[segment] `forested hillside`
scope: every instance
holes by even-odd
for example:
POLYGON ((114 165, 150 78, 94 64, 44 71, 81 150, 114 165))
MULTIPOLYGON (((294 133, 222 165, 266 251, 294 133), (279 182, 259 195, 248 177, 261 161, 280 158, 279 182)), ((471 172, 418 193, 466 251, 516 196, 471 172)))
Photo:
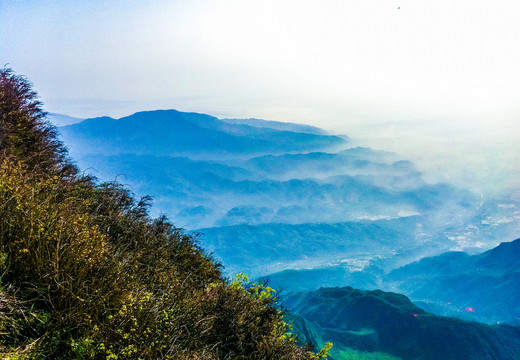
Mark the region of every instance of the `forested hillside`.
POLYGON ((57 140, 55 130, 47 121, 37 96, 26 79, 5 68, 0 73, 0 280, 0 354, 3 359, 37 358, 44 359, 308 359, 325 357, 325 351, 315 354, 295 344, 295 337, 288 332, 272 288, 252 283, 242 276, 232 283, 221 275, 220 266, 204 253, 194 237, 186 235, 163 217, 153 219, 148 214, 150 198, 134 199, 129 191, 116 182, 100 183, 91 177, 84 176, 69 158, 63 145, 57 140))
MULTIPOLYGON (((312 342, 320 344, 326 339, 335 343, 330 355, 337 359, 348 359, 354 348, 358 353, 367 351, 390 354, 404 360, 487 360, 491 359, 516 360, 520 355, 520 327, 508 325, 491 325, 434 315, 415 305, 404 295, 379 290, 369 291, 358 290, 350 287, 322 288, 315 291, 298 293, 288 296, 288 305, 301 317, 294 326, 312 342)), ((379 354, 382 359, 389 358, 379 354)))

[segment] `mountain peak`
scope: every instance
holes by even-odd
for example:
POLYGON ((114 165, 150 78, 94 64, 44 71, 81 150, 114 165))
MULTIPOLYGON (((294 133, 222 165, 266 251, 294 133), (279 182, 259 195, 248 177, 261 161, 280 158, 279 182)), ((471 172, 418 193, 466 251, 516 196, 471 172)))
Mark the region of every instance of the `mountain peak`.
POLYGON ((107 117, 88 119, 80 123, 62 127, 61 132, 65 141, 70 147, 72 154, 76 148, 81 154, 90 153, 119 154, 124 153, 173 155, 178 154, 203 154, 221 157, 224 154, 247 154, 282 153, 304 151, 310 152, 345 145, 345 138, 329 135, 320 135, 268 128, 262 128, 224 122, 212 116, 204 114, 183 112, 171 109, 139 112, 116 120, 107 117))
POLYGON ((511 271, 509 270, 520 271, 520 238, 510 242, 501 242, 498 246, 479 255, 476 255, 477 259, 477 267, 484 267, 490 269, 505 271, 511 271))

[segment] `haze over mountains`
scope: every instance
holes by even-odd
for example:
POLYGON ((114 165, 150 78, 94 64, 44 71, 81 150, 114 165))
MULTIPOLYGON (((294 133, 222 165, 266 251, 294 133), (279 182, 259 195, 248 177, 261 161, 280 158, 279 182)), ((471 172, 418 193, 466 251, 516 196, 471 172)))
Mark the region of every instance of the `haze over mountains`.
POLYGON ((448 252, 435 257, 425 258, 419 261, 394 270, 389 273, 385 280, 387 284, 385 288, 392 288, 411 297, 417 301, 421 301, 421 306, 429 308, 437 313, 449 315, 461 315, 467 318, 493 323, 508 322, 520 322, 520 238, 512 242, 504 242, 497 247, 483 253, 471 256, 463 252, 448 252))
POLYGON ((295 323, 311 342, 321 345, 320 339, 335 339, 338 345, 334 359, 346 359, 354 351, 369 351, 375 358, 432 359, 441 358, 465 359, 462 354, 474 354, 474 359, 513 358, 520 354, 517 327, 495 327, 441 317, 445 315, 493 323, 500 322, 517 323, 520 313, 515 301, 519 295, 520 267, 515 256, 518 243, 504 244, 487 252, 482 252, 517 237, 520 232, 520 202, 507 192, 490 194, 453 184, 428 182, 413 163, 393 153, 360 146, 347 136, 335 136, 315 127, 253 119, 220 119, 202 114, 165 110, 139 113, 120 119, 97 118, 58 128, 72 155, 82 168, 105 181, 117 180, 126 184, 139 196, 151 195, 155 198, 152 212, 166 214, 176 225, 202 235, 198 238, 203 247, 223 263, 228 274, 244 271, 253 277, 261 276, 286 293, 298 319, 295 323), (326 323, 312 315, 313 306, 330 306, 334 309, 348 298, 358 300, 335 310, 338 314, 337 323, 326 323), (408 295, 416 304, 404 297, 351 289, 317 290, 321 287, 348 286, 361 289, 395 291, 408 295), (451 355, 436 350, 436 340, 464 349, 451 355), (386 335, 403 330, 405 342, 391 347, 386 335), (386 311, 393 320, 384 331, 380 327, 381 318, 367 315, 386 311), (351 322, 351 313, 361 313, 368 317, 351 322), (447 328, 455 338, 451 343, 440 330, 447 328), (477 335, 480 340, 469 345, 465 342, 477 335), (387 309, 389 297, 399 302, 387 309), (426 344, 427 337, 438 339, 426 344))
MULTIPOLYGON (((102 152, 106 155, 132 153, 140 155, 150 154, 167 156, 189 154, 200 157, 208 157, 243 154, 282 153, 290 151, 305 151, 322 149, 328 147, 344 145, 345 141, 340 137, 329 135, 319 135, 307 133, 278 130, 264 127, 256 127, 247 125, 226 123, 208 115, 193 113, 184 113, 173 110, 163 111, 158 110, 153 112, 141 112, 118 120, 107 117, 88 119, 69 128, 62 129, 63 139, 73 139, 70 145, 81 146, 81 154, 98 153, 102 152)), ((73 146, 70 154, 75 155, 73 146)))
POLYGON ((316 267, 358 256, 371 257, 380 243, 389 243, 388 252, 402 256, 409 254, 412 259, 450 249, 471 250, 492 247, 505 239, 512 238, 518 229, 518 202, 494 199, 448 184, 428 184, 414 164, 391 153, 352 145, 348 137, 331 135, 320 129, 308 126, 252 119, 218 119, 208 115, 167 110, 138 113, 118 120, 106 117, 92 119, 60 128, 64 141, 81 167, 104 180, 118 180, 130 185, 137 195, 151 194, 154 198, 154 211, 166 213, 179 226, 206 234, 200 239, 232 271, 239 269, 251 271, 251 275, 264 275, 272 270, 316 267), (232 241, 237 237, 245 237, 256 240, 252 255, 264 253, 270 256, 253 256, 257 261, 229 259, 237 248, 252 241, 232 241), (358 241, 373 231, 372 226, 392 228, 402 234, 412 234, 402 241, 394 241, 396 236, 381 237, 373 241, 358 241), (320 246, 325 257, 321 261, 310 260, 309 243, 320 237, 327 239, 320 246), (279 249, 290 249, 293 244, 299 244, 301 251, 293 247, 289 254, 279 249), (275 227, 287 236, 278 236, 271 230, 275 227), (407 218, 403 229, 402 222, 390 223, 401 218, 407 218), (330 245, 335 242, 346 246, 335 247, 330 245), (357 242, 363 245, 356 249, 352 244, 357 242))

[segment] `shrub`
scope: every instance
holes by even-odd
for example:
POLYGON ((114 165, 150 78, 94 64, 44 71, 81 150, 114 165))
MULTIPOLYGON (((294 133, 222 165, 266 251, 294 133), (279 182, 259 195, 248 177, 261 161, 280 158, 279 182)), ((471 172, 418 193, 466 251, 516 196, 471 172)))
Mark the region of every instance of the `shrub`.
POLYGON ((149 198, 135 200, 127 189, 116 183, 97 183, 94 179, 80 176, 56 137, 54 129, 45 121, 45 115, 29 83, 7 68, 0 71, 0 268, 1 272, 0 307, 0 354, 3 358, 98 359, 305 359, 320 357, 325 353, 313 354, 297 346, 294 337, 289 334, 273 290, 263 285, 251 284, 243 277, 231 283, 221 276, 220 265, 204 254, 194 237, 185 234, 174 226, 164 216, 154 220, 148 216, 149 198))

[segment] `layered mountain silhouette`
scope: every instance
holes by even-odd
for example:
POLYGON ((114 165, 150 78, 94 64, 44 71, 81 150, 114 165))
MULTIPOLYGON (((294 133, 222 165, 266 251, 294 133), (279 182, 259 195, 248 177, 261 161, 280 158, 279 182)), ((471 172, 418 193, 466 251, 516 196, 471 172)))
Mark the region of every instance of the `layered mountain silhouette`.
POLYGON ((346 259, 359 258, 364 258, 368 261, 374 258, 387 256, 391 257, 396 248, 413 246, 410 242, 414 235, 414 226, 420 219, 413 217, 391 220, 366 221, 335 223, 310 223, 293 225, 289 224, 274 223, 258 225, 239 225, 201 229, 196 232, 202 233, 201 240, 204 247, 218 256, 231 272, 244 271, 255 276, 268 274, 284 269, 319 266, 319 264, 334 262, 340 263, 346 259))
POLYGON ((397 269, 389 273, 384 281, 397 290, 406 294, 415 300, 437 312, 452 315, 458 315, 490 322, 501 322, 506 321, 520 323, 520 238, 512 242, 504 242, 497 247, 483 253, 471 256, 463 252, 450 252, 434 257, 429 257, 397 269))
POLYGON ((224 265, 228 274, 245 271, 252 277, 267 276, 275 287, 285 288, 289 307, 295 311, 295 327, 305 334, 307 340, 321 346, 328 340, 335 342, 334 359, 346 359, 355 352, 368 351, 379 359, 513 359, 519 356, 519 329, 513 326, 492 326, 438 315, 455 315, 494 323, 501 321, 515 322, 518 315, 518 241, 478 255, 449 251, 453 249, 476 251, 488 248, 516 232, 519 204, 512 200, 488 199, 481 194, 443 183, 428 183, 414 164, 392 153, 358 146, 346 136, 337 136, 315 127, 253 119, 218 119, 209 115, 164 110, 137 113, 120 119, 105 117, 92 119, 59 128, 64 140, 80 167, 106 181, 117 180, 126 184, 139 196, 153 195, 155 214, 164 213, 177 225, 198 234, 202 247, 224 265), (413 299, 393 293, 366 290, 379 288, 401 292, 413 299), (365 290, 331 287, 344 285, 356 286, 365 290))
MULTIPOLYGON (((415 165, 392 153, 356 146, 348 137, 331 135, 320 129, 311 126, 252 119, 218 119, 208 115, 167 110, 137 113, 120 119, 105 117, 89 119, 73 125, 60 127, 63 139, 81 168, 106 181, 118 180, 128 185, 139 196, 150 195, 154 197, 153 215, 167 214, 178 227, 205 234, 200 238, 221 262, 232 272, 243 267, 254 276, 285 269, 310 269, 344 260, 355 261, 378 256, 392 259, 398 265, 457 247, 468 248, 468 235, 460 236, 461 229, 471 224, 479 234, 484 226, 504 236, 508 234, 509 224, 481 225, 480 209, 484 208, 480 195, 448 184, 427 183, 415 165), (389 221, 403 236, 386 235, 376 239, 369 234, 379 221, 389 221), (321 242, 320 257, 307 250, 321 242), (238 257, 233 247, 252 255, 238 257), (252 242, 254 238, 254 251, 246 249, 252 242), (339 230, 354 227, 355 231, 339 230), (290 251, 292 244, 301 244, 290 251), (403 223, 397 220, 411 218, 403 223)), ((494 238, 481 236, 490 242, 494 238)))
MULTIPOLYGON (((506 322, 513 324, 520 324, 520 254, 520 239, 510 242, 505 242, 492 249, 476 255, 470 255, 465 252, 447 252, 437 256, 424 258, 389 271, 385 267, 387 263, 381 259, 365 258, 367 265, 360 263, 357 269, 350 264, 343 264, 306 270, 287 270, 272 274, 261 279, 268 282, 274 287, 284 289, 286 293, 314 290, 321 287, 352 286, 368 289, 381 289, 390 290, 405 294, 421 307, 438 315, 451 316, 493 324, 506 322)), ((394 259, 392 265, 397 264, 394 259)))

